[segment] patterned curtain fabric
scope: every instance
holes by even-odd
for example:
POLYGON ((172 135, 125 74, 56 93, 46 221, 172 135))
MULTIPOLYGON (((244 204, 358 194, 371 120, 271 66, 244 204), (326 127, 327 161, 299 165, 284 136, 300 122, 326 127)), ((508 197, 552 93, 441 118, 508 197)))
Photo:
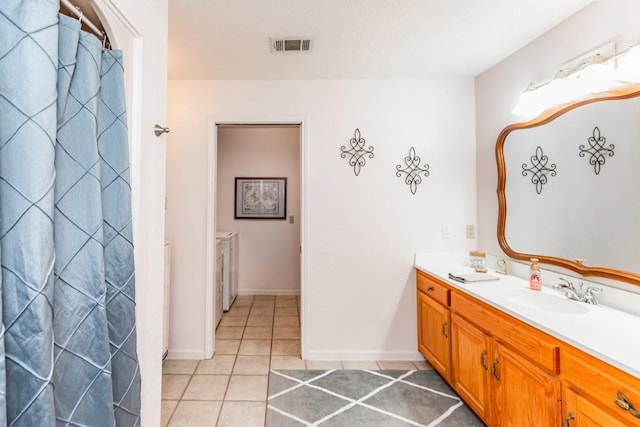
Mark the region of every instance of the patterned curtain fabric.
POLYGON ((97 37, 81 32, 79 21, 58 14, 59 2, 50 0, 1 0, 0 5, 0 187, 0 294, 0 426, 82 425, 87 426, 135 426, 140 424, 140 376, 136 353, 134 274, 128 153, 122 55, 120 51, 103 51, 97 37))

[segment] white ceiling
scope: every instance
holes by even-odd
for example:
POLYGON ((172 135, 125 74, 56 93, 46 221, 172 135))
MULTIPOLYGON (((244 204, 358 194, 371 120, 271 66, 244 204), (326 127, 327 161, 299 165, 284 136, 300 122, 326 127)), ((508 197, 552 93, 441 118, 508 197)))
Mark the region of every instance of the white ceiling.
POLYGON ((594 0, 169 0, 169 79, 304 79, 465 77, 478 75, 550 29, 594 0), (308 36, 313 38, 312 52, 271 54, 269 39, 273 37, 308 36))

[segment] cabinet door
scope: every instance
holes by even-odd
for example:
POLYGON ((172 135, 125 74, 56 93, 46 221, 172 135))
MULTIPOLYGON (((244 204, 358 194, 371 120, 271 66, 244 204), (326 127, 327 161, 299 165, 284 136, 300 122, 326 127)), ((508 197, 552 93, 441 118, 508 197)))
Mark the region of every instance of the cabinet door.
POLYGON ((554 376, 548 373, 519 354, 498 342, 494 342, 495 349, 491 369, 494 397, 495 410, 493 419, 495 425, 503 426, 532 427, 555 427, 561 425, 561 416, 560 412, 561 400, 561 392, 560 381, 554 376))
POLYGON ((443 306, 422 292, 418 292, 418 342, 419 350, 440 374, 446 379, 450 379, 451 356, 449 340, 450 330, 450 313, 449 309, 443 306))
POLYGON ((636 417, 629 409, 622 409, 616 402, 621 396, 636 408, 640 407, 640 380, 574 348, 564 348, 562 355, 562 370, 564 374, 565 398, 566 404, 562 415, 567 416, 571 411, 577 420, 569 425, 601 425, 640 426, 640 417, 636 417), (608 422, 609 417, 616 417, 621 420, 616 423, 608 422))
POLYGON ((564 414, 565 416, 565 422, 564 426, 569 427, 600 427, 621 426, 626 424, 616 417, 598 406, 587 397, 582 395, 571 388, 567 388, 566 393, 566 398, 564 414))
POLYGON ((451 347, 452 373, 452 384, 458 393, 465 401, 485 422, 489 422, 489 397, 490 393, 489 384, 489 369, 492 359, 489 351, 491 338, 477 327, 456 314, 452 314, 451 347))

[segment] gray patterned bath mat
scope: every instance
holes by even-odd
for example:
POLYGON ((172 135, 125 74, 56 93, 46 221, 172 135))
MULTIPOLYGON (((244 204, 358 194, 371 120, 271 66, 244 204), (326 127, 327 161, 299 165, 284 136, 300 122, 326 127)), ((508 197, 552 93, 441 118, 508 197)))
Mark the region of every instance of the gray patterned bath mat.
POLYGON ((270 371, 269 379, 266 427, 290 427, 311 426, 334 427, 395 427, 418 426, 467 427, 484 425, 437 373, 431 370, 419 371, 368 371, 364 370, 292 371, 270 371))

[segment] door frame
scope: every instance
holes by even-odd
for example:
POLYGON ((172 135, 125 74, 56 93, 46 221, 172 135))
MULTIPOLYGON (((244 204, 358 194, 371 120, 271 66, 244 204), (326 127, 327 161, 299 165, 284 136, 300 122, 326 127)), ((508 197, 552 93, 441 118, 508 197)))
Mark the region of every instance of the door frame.
POLYGON ((217 129, 219 125, 299 125, 300 160, 300 243, 301 247, 300 256, 300 287, 301 309, 300 317, 301 327, 301 358, 306 358, 306 329, 307 306, 306 302, 307 266, 307 223, 308 214, 306 193, 308 180, 307 175, 307 138, 308 118, 301 116, 233 116, 229 117, 215 117, 208 120, 208 172, 207 176, 208 190, 206 213, 206 261, 204 351, 205 358, 211 358, 215 350, 215 329, 213 325, 215 314, 215 262, 215 250, 217 179, 217 150, 218 146, 217 129))
POLYGON ((163 284, 164 254, 165 145, 167 137, 156 138, 153 133, 153 124, 166 122, 166 72, 158 73, 158 69, 166 69, 166 53, 157 53, 154 49, 166 42, 167 32, 166 17, 168 13, 165 0, 159 3, 149 19, 149 11, 126 0, 86 0, 98 16, 114 47, 124 52, 124 72, 130 159, 132 223, 134 246, 137 340, 137 352, 142 380, 141 393, 141 418, 143 427, 159 425, 161 417, 163 304, 165 304, 163 292, 158 292, 159 284, 163 284), (144 77, 152 74, 152 78, 144 77))

